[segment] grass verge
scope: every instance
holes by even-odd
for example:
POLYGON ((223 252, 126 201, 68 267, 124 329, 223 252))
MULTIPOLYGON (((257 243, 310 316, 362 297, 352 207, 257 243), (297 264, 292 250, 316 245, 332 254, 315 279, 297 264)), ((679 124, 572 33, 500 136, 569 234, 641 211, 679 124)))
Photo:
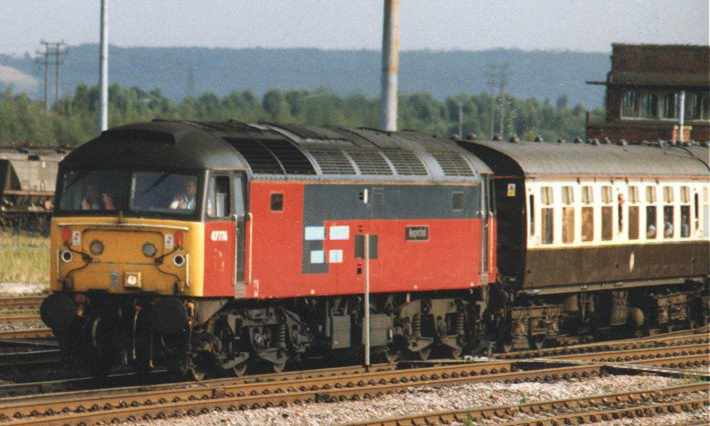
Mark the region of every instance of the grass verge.
POLYGON ((0 283, 21 283, 44 284, 48 283, 49 275, 49 239, 43 236, 25 233, 15 233, 8 231, 0 231, 0 283))

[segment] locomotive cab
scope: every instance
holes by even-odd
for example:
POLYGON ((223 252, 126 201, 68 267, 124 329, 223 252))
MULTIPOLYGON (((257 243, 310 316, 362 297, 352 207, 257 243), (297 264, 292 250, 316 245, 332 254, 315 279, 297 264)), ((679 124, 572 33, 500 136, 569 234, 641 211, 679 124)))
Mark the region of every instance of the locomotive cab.
POLYGON ((212 161, 187 144, 190 138, 172 139, 159 132, 161 123, 151 123, 144 129, 122 132, 120 128, 105 132, 102 136, 72 152, 61 165, 57 183, 56 211, 51 224, 51 294, 41 306, 42 318, 53 330, 66 353, 81 364, 91 366, 94 373, 101 373, 118 364, 138 363, 138 367, 150 367, 160 355, 149 341, 155 333, 177 339, 170 351, 187 344, 182 334, 197 317, 192 300, 233 296, 233 281, 237 274, 237 241, 242 241, 238 229, 244 220, 244 174, 238 162, 212 161))

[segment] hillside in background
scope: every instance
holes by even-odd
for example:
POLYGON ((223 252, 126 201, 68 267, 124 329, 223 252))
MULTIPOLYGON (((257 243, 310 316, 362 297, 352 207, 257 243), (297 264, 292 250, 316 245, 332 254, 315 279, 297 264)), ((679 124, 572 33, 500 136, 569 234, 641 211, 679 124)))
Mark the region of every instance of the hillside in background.
MULTIPOLYGON (((166 97, 176 100, 209 92, 222 96, 234 91, 250 90, 259 97, 271 89, 307 89, 326 88, 340 95, 361 94, 367 96, 378 96, 380 84, 380 52, 370 50, 261 49, 122 47, 110 46, 110 81, 125 86, 136 86, 146 90, 159 89, 166 97)), ((404 93, 426 92, 439 99, 460 94, 472 94, 486 91, 486 65, 509 64, 508 93, 517 98, 557 99, 565 95, 570 105, 580 103, 591 109, 603 103, 603 87, 585 85, 586 80, 603 80, 609 68, 609 55, 604 53, 585 53, 565 51, 530 51, 496 49, 483 51, 405 51, 401 53, 400 90, 404 93)), ((79 84, 96 85, 98 70, 98 45, 71 46, 62 71, 61 93, 71 94, 79 84)), ((8 66, 35 77, 39 83, 31 96, 36 97, 42 92, 41 71, 30 56, 0 56, 0 65, 8 66)))

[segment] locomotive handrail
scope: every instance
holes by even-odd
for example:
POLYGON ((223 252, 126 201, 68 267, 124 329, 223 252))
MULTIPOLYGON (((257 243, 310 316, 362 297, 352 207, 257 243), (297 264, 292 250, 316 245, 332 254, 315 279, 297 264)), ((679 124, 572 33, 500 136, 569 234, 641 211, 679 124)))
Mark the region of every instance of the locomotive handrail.
POLYGON ((252 283, 253 273, 252 269, 253 261, 253 215, 250 211, 245 215, 249 222, 249 244, 248 242, 249 250, 249 259, 248 266, 249 270, 248 275, 248 279, 247 283, 248 285, 252 283))

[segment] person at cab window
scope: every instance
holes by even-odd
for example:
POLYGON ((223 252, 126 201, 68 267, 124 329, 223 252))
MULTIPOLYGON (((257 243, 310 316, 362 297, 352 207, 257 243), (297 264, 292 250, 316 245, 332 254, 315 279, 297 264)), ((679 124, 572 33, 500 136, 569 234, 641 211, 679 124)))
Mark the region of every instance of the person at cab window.
POLYGON ((190 210, 194 210, 196 203, 196 197, 197 187, 195 179, 187 179, 185 183, 185 187, 184 192, 176 194, 173 200, 170 205, 170 209, 190 210))
POLYGON ((81 210, 115 210, 113 198, 109 193, 100 193, 96 184, 88 184, 87 187, 86 194, 81 202, 81 210))

